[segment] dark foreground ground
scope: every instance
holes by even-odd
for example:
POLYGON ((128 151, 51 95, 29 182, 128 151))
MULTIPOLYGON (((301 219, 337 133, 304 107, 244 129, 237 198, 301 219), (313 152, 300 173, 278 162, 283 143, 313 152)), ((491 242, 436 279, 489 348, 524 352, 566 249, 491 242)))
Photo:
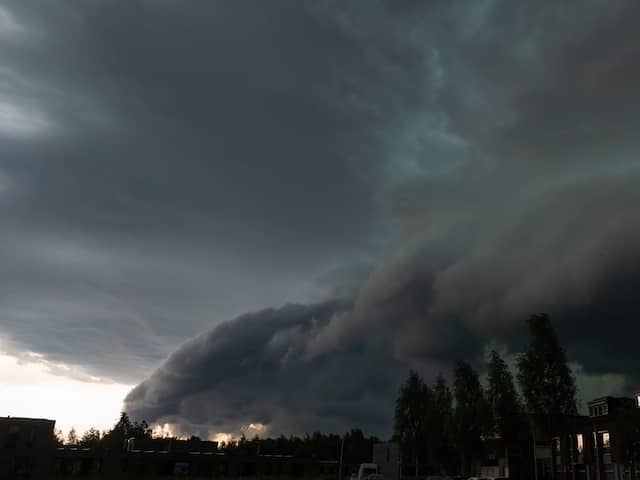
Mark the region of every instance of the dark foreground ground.
POLYGON ((145 479, 163 479, 168 480, 181 478, 191 480, 209 480, 213 479, 236 480, 246 480, 249 478, 252 480, 336 480, 336 477, 280 477, 268 476, 262 477, 258 476, 244 477, 229 477, 199 476, 156 475, 150 474, 138 475, 140 474, 93 474, 91 475, 61 475, 50 477, 53 480, 79 479, 98 480, 122 480, 145 479))

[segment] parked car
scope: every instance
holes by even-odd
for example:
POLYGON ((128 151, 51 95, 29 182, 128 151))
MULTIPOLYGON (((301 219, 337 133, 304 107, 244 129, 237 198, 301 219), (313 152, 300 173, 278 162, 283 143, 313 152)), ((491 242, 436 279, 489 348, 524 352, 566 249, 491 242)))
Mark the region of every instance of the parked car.
POLYGON ((382 480, 385 478, 380 474, 380 470, 378 465, 374 463, 364 463, 360 464, 357 475, 356 480, 382 480))

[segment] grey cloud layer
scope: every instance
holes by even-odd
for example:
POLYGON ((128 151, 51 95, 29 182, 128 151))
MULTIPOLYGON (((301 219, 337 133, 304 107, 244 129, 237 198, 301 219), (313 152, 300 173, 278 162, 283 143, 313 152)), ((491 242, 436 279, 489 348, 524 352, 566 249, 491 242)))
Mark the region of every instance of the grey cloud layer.
POLYGON ((17 349, 34 349, 60 361, 85 363, 95 344, 105 345, 107 352, 91 357, 91 367, 102 375, 136 381, 178 344, 214 321, 266 305, 321 296, 326 287, 317 285, 313 277, 323 277, 346 262, 367 262, 386 240, 376 238, 375 185, 362 159, 374 152, 367 120, 354 105, 345 105, 351 98, 336 69, 349 69, 351 60, 358 57, 359 46, 344 41, 333 25, 318 23, 297 1, 266 8, 259 2, 243 5, 225 2, 195 2, 187 9, 174 2, 49 3, 30 1, 4 4, 2 12, 21 33, 3 35, 1 95, 8 102, 0 120, 1 230, 6 242, 0 251, 5 273, 0 319, 3 337, 17 349), (107 344, 124 348, 112 359, 107 344))
POLYGON ((4 269, 0 299, 0 333, 18 349, 33 349, 65 362, 86 362, 88 350, 96 353, 86 366, 94 372, 121 379, 124 364, 130 380, 147 374, 175 345, 214 325, 211 331, 185 344, 129 395, 126 405, 136 416, 201 430, 208 423, 221 431, 236 431, 240 423, 262 422, 284 431, 359 425, 380 433, 388 429, 390 403, 403 369, 411 365, 431 375, 448 368, 452 357, 480 358, 484 344, 494 337, 514 351, 521 347, 522 322, 531 312, 551 311, 573 358, 589 372, 616 378, 636 365, 632 333, 638 282, 638 144, 639 8, 635 2, 382 1, 246 2, 142 2, 62 3, 60 9, 29 1, 5 5, 16 28, 2 30, 0 97, 13 108, 0 111, 0 228, 6 241, 0 248, 4 269), (234 314, 295 300, 316 303, 260 312, 214 327, 234 314), (326 293, 350 298, 347 304, 320 300, 326 293), (22 128, 7 128, 8 111, 22 128), (616 355, 602 351, 605 340, 615 346, 616 355), (603 320, 612 330, 609 338, 600 330, 603 320))

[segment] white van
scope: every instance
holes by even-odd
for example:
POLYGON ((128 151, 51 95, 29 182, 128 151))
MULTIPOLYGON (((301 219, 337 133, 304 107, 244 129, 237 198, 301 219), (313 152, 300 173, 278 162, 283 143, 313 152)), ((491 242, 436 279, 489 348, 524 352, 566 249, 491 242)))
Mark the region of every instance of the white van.
POLYGON ((364 463, 359 465, 358 473, 356 479, 359 480, 383 480, 384 477, 380 474, 380 469, 378 465, 374 463, 364 463))

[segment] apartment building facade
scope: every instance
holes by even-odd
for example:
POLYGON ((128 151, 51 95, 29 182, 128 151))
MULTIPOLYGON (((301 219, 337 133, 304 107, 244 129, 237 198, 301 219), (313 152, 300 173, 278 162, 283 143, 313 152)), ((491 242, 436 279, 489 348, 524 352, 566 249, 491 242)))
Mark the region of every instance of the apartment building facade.
POLYGON ((640 480, 640 465, 639 461, 640 449, 640 394, 633 398, 603 397, 588 402, 589 415, 571 419, 563 430, 555 433, 552 439, 552 460, 555 480, 640 480))

